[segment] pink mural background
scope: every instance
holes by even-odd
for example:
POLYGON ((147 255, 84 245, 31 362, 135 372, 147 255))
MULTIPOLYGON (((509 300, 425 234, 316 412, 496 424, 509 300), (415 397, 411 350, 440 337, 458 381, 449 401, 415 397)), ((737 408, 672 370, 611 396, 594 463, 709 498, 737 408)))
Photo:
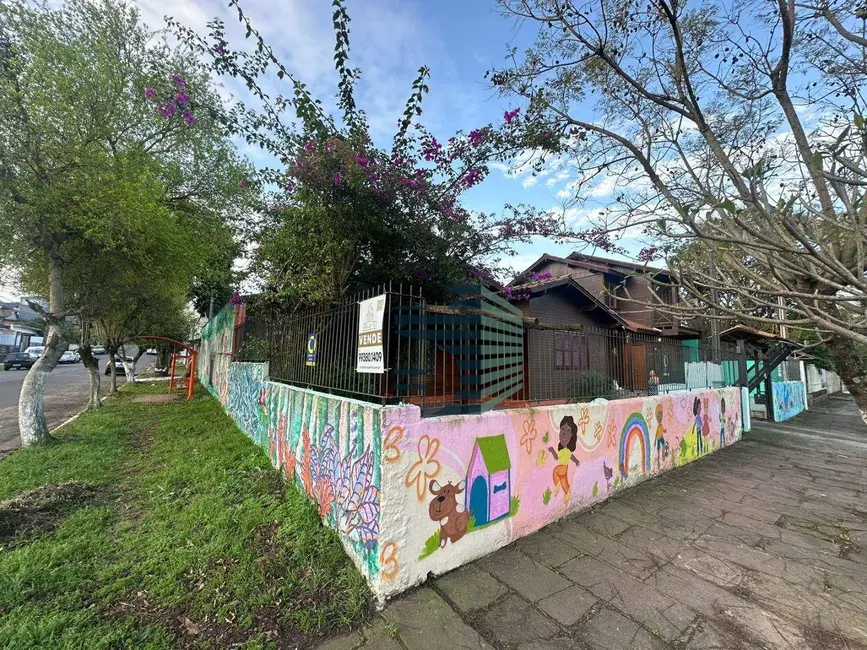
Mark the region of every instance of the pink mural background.
POLYGON ((388 593, 396 593, 423 581, 430 572, 441 574, 533 532, 570 513, 584 509, 618 491, 731 444, 741 437, 741 408, 739 388, 727 388, 617 401, 495 411, 475 416, 422 418, 414 406, 385 411, 387 429, 401 432, 398 445, 382 469, 383 506, 381 527, 384 539, 394 542, 399 569, 390 584, 382 585, 388 593), (451 511, 451 523, 458 522, 458 531, 435 519, 434 509, 451 511), (496 518, 496 500, 509 502, 508 515, 496 518), (479 439, 488 453, 473 453, 479 439))

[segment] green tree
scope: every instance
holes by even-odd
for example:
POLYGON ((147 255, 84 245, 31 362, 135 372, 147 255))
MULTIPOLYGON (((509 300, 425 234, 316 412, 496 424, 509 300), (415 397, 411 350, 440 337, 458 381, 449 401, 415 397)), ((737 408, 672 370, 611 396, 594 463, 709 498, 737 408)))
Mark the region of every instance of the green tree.
POLYGON ((0 253, 0 266, 11 266, 30 279, 30 286, 44 286, 48 297, 46 351, 25 378, 19 403, 19 424, 24 445, 47 437, 43 406, 44 383, 66 346, 67 318, 77 306, 70 302, 66 277, 71 265, 85 267, 90 259, 112 260, 137 244, 126 238, 152 216, 141 207, 161 203, 179 219, 213 225, 242 211, 244 193, 238 187, 247 171, 223 138, 220 125, 213 120, 207 107, 218 103, 207 74, 188 51, 171 48, 140 24, 136 9, 113 1, 70 0, 59 8, 21 3, 0 3, 0 167, 0 232, 5 244, 0 253), (144 192, 149 199, 136 205, 144 192))

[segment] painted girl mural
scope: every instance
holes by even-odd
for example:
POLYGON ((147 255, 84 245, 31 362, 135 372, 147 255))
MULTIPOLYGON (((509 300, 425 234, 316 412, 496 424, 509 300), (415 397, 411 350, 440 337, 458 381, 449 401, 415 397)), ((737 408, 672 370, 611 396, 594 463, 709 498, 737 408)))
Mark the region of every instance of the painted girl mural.
POLYGON ((703 439, 701 407, 701 400, 697 395, 694 399, 693 408, 693 413, 695 417, 694 428, 695 426, 696 440, 696 455, 699 456, 703 453, 703 439))
POLYGON ((561 421, 560 426, 558 447, 556 451, 553 447, 549 447, 550 452, 557 462, 553 472, 553 480, 555 488, 554 495, 558 494, 562 487, 564 493, 563 501, 567 503, 570 492, 570 485, 568 475, 568 464, 570 460, 579 466, 579 461, 573 453, 576 449, 578 428, 572 416, 565 416, 561 421))

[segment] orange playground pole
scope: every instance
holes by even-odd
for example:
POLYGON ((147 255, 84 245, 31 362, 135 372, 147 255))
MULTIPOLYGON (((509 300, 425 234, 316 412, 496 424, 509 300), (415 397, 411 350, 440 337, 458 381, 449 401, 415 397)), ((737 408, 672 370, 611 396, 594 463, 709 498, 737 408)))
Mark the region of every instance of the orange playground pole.
POLYGON ((169 381, 169 393, 171 393, 174 387, 175 365, 176 361, 175 357, 176 353, 176 348, 173 346, 171 358, 170 383, 169 381))
POLYGON ((196 352, 192 352, 188 357, 188 366, 187 381, 187 400, 191 400, 193 396, 194 385, 195 381, 196 361, 196 352))

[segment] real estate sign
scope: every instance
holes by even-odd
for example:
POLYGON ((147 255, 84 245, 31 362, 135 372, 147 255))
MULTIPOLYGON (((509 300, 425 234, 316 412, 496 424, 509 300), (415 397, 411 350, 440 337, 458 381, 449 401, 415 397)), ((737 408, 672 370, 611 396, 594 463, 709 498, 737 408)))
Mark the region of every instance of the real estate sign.
POLYGON ((357 355, 357 373, 381 373, 385 372, 384 363, 383 340, 383 321, 387 295, 382 295, 359 302, 359 323, 357 355))

